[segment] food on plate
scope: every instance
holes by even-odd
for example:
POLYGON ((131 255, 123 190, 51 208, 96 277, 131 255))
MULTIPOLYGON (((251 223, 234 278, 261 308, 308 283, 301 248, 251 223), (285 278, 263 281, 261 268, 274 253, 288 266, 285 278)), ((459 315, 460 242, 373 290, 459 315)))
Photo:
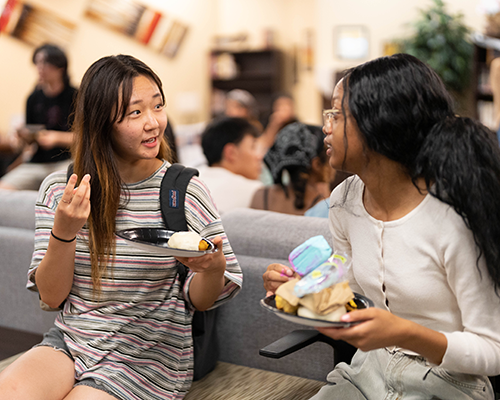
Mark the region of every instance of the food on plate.
POLYGON ((176 232, 169 238, 168 242, 168 246, 172 248, 195 251, 206 251, 209 247, 209 243, 204 239, 196 232, 184 231, 179 231, 181 232, 176 232))
POLYGON ((296 278, 278 287, 275 298, 276 307, 281 310, 287 313, 291 314, 295 314, 299 306, 299 299, 293 292, 295 284, 300 280, 296 278))
POLYGON ((304 276, 323 263, 328 260, 332 253, 332 250, 325 238, 321 235, 319 235, 309 239, 297 247, 290 253, 289 258, 292 268, 296 272, 301 276, 304 276))
POLYGON ((316 319, 324 320, 332 322, 336 322, 340 321, 341 316, 345 314, 347 311, 345 306, 339 306, 336 310, 324 315, 318 314, 310 310, 306 307, 298 307, 297 315, 305 318, 316 319))
POLYGON ((289 258, 291 262, 295 263, 293 268, 301 276, 283 284, 276 289, 275 301, 276 307, 286 313, 308 318, 325 320, 335 322, 339 321, 342 315, 357 308, 352 290, 350 289, 348 281, 344 278, 345 272, 350 266, 350 261, 346 255, 335 253, 332 256, 331 251, 323 236, 317 236, 305 242, 292 251, 289 258), (328 256, 324 258, 328 250, 328 256))

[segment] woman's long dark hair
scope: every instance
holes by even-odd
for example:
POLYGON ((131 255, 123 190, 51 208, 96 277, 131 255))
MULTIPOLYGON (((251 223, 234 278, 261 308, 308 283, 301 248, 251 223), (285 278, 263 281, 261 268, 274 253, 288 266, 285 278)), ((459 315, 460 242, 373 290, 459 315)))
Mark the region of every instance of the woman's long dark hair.
POLYGON ((500 285, 500 147, 493 132, 474 120, 457 116, 453 112, 453 103, 441 80, 433 70, 413 56, 405 54, 398 54, 393 56, 380 58, 366 63, 347 71, 343 81, 344 95, 342 106, 347 100, 349 109, 359 128, 365 147, 401 164, 416 185, 416 179, 423 178, 430 194, 453 207, 471 231, 479 251, 478 258, 484 256, 488 272, 494 282, 495 292, 499 295, 500 285))
MULTIPOLYGON (((101 280, 113 256, 115 243, 115 224, 116 214, 120 205, 120 195, 123 185, 115 160, 112 136, 114 123, 123 121, 132 94, 134 78, 144 76, 156 83, 164 102, 164 95, 159 77, 145 64, 132 56, 124 55, 103 57, 89 67, 82 80, 76 101, 75 120, 73 126, 75 137, 72 152, 74 159, 74 171, 80 180, 85 174, 91 174, 91 212, 88 220, 89 234, 89 244, 94 288, 99 292, 101 280)), ((169 147, 163 135, 157 159, 169 158, 169 147)))

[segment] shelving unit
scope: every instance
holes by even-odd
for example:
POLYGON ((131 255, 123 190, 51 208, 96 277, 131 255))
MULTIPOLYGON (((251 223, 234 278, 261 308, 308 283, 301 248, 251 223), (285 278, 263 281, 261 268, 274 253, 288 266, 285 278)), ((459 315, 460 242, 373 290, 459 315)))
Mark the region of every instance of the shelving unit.
POLYGON ((493 58, 497 56, 497 51, 492 48, 484 47, 476 44, 474 45, 473 72, 473 81, 474 99, 476 107, 475 109, 476 113, 475 117, 488 127, 496 131, 494 119, 493 94, 490 81, 490 63, 493 58))
POLYGON ((269 111, 273 96, 283 89, 283 63, 281 51, 275 50, 249 51, 241 52, 234 52, 219 50, 212 52, 210 56, 211 78, 212 90, 219 90, 226 93, 234 89, 241 89, 246 90, 252 94, 256 99, 261 113, 269 111))

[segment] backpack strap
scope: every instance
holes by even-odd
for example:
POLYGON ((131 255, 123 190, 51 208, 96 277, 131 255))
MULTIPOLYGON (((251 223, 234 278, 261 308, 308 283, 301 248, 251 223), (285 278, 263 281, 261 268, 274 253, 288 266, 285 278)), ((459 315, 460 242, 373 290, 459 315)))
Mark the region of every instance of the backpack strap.
MULTIPOLYGON (((160 206, 162 216, 166 229, 174 231, 187 231, 188 229, 185 213, 185 198, 187 187, 192 177, 199 174, 198 170, 175 163, 171 165, 167 170, 162 180, 160 191, 160 206)), ((178 262, 177 266, 181 284, 184 284, 188 271, 187 267, 178 262)))

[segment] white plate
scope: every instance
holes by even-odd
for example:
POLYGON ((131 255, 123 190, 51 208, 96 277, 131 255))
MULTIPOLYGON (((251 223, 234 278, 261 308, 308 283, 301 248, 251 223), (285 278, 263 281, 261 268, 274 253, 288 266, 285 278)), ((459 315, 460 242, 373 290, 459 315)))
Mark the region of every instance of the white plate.
MULTIPOLYGON (((339 328, 353 326, 361 322, 344 322, 340 321, 336 322, 307 318, 296 315, 286 313, 276 308, 275 301, 275 295, 272 295, 260 300, 260 304, 267 310, 275 314, 279 317, 288 321, 295 323, 312 327, 335 327, 339 328)), ((373 302, 360 294, 354 293, 355 297, 355 301, 360 309, 372 307, 374 306, 373 302)))
POLYGON ((201 238, 208 243, 209 247, 206 251, 195 251, 168 247, 168 239, 176 232, 168 230, 155 228, 136 228, 116 232, 117 236, 127 241, 131 246, 142 249, 148 252, 165 256, 180 257, 199 257, 215 251, 215 246, 209 239, 201 238))

